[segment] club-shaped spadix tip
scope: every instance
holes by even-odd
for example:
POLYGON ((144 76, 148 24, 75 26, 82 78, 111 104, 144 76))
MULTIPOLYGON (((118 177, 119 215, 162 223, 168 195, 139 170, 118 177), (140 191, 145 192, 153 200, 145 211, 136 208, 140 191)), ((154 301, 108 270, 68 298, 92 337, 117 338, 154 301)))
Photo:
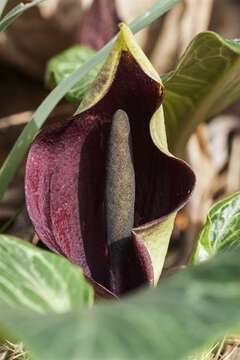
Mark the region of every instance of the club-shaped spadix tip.
POLYGON ((111 132, 111 137, 115 137, 114 133, 118 133, 118 136, 124 137, 130 135, 130 126, 128 116, 126 112, 120 109, 116 111, 113 117, 111 132))

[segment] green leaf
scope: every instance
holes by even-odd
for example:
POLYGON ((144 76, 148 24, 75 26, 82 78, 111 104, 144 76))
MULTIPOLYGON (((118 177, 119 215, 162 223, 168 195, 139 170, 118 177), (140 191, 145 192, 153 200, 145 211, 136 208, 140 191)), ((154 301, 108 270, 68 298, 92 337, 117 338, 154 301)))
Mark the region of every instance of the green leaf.
MULTIPOLYGON (((9 155, 0 169, 0 200, 1 200, 7 187, 13 178, 27 151, 33 139, 59 101, 64 97, 73 86, 83 79, 88 72, 98 64, 102 62, 105 58, 114 44, 115 38, 114 38, 104 47, 94 55, 85 63, 76 70, 68 77, 64 80, 48 95, 35 112, 31 121, 26 126, 16 142, 9 155)), ((131 30, 135 33, 147 26, 158 18, 175 5, 182 0, 162 0, 157 2, 146 12, 141 16, 135 19, 130 25, 131 30)))
POLYGON ((97 305, 90 311, 72 311, 64 315, 51 314, 43 316, 29 311, 15 312, 1 304, 0 321, 0 328, 16 336, 26 344, 34 359, 54 360, 95 359, 113 360, 142 359, 186 360, 188 356, 224 335, 228 331, 239 330, 240 318, 239 306, 240 296, 239 280, 240 276, 240 248, 234 252, 217 256, 209 261, 181 272, 168 280, 157 289, 145 290, 141 293, 125 299, 118 303, 110 303, 97 305))
POLYGON ((240 243, 240 191, 216 203, 209 211, 206 223, 199 237, 192 261, 195 264, 199 263, 215 255, 220 252, 239 247, 240 243))
MULTIPOLYGON (((80 66, 90 59, 95 53, 95 51, 85 46, 76 45, 53 57, 48 63, 46 71, 46 82, 49 87, 53 88, 70 75, 80 66)), ((66 95, 67 99, 78 104, 82 99, 82 98, 85 93, 89 88, 91 84, 96 77, 102 65, 102 62, 90 70, 87 75, 70 90, 66 95)))
POLYGON ((86 306, 90 306, 93 301, 93 293, 91 288, 87 283, 80 268, 73 265, 64 258, 39 249, 26 242, 10 236, 0 235, 0 300, 5 303, 14 307, 23 306, 27 308, 41 313, 52 312, 60 313, 86 306))
MULTIPOLYGON (((0 32, 4 31, 4 30, 22 14, 29 9, 44 1, 45 0, 34 0, 31 2, 26 4, 22 3, 19 4, 15 7, 0 20, 0 32)), ((7 3, 3 1, 3 8, 6 4, 7 3)), ((1 5, 0 7, 1 9, 1 5)))
POLYGON ((185 52, 175 70, 166 77, 164 81, 165 89, 165 95, 164 110, 166 122, 168 142, 170 149, 174 154, 179 155, 183 153, 187 141, 198 125, 200 123, 208 120, 219 113, 240 97, 240 45, 239 41, 227 40, 215 33, 211 32, 204 32, 196 36, 185 52))

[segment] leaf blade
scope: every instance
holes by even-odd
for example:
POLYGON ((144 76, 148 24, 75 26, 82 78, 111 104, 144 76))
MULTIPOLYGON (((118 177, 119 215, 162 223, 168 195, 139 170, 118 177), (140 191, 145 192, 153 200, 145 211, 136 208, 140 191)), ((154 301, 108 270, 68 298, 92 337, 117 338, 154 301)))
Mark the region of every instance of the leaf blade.
MULTIPOLYGON (((27 4, 21 3, 16 6, 0 20, 0 32, 5 31, 7 27, 13 23, 16 19, 24 13, 24 12, 40 3, 45 0, 33 0, 33 1, 27 4)), ((3 6, 5 5, 3 2, 3 6)), ((1 14, 1 10, 0 12, 1 14)))
POLYGON ((11 332, 17 328, 18 335, 27 344, 35 359, 74 359, 78 358, 87 359, 112 359, 114 353, 114 359, 126 360, 131 359, 161 358, 165 360, 179 360, 184 359, 210 342, 224 335, 227 331, 239 329, 240 316, 239 311, 240 290, 239 286, 240 266, 239 261, 240 249, 234 253, 232 252, 218 256, 203 264, 188 269, 176 275, 157 289, 145 291, 141 294, 130 297, 117 304, 98 305, 90 312, 72 312, 62 315, 39 316, 33 313, 23 314, 19 313, 9 313, 9 309, 0 313, 0 319, 1 327, 11 332), (37 325, 33 330, 31 325, 34 321, 37 325), (66 333, 72 335, 66 337, 66 333))
POLYGON ((183 55, 176 69, 168 76, 164 79, 165 91, 164 113, 165 114, 168 140, 170 149, 174 154, 182 155, 188 139, 199 124, 204 121, 208 121, 211 117, 215 116, 240 97, 240 46, 238 41, 224 39, 219 35, 213 32, 203 32, 195 37, 183 55))
MULTIPOLYGON (((50 88, 53 88, 70 75, 81 65, 82 65, 94 55, 95 51, 85 46, 80 45, 76 45, 62 52, 51 59, 50 60, 47 65, 45 77, 45 81, 50 88)), ((83 79, 79 82, 66 94, 66 98, 70 101, 74 102, 78 104, 82 100, 83 96, 89 88, 91 84, 96 77, 102 65, 101 63, 95 67, 90 70, 83 79)))
POLYGON ((240 192, 232 194, 228 197, 221 200, 211 207, 208 214, 207 221, 200 234, 197 245, 191 260, 193 264, 197 264, 214 256, 218 253, 231 248, 237 248, 240 244, 240 192))
POLYGON ((0 300, 14 307, 25 307, 41 313, 52 312, 64 312, 74 308, 80 308, 83 306, 90 306, 93 300, 91 288, 86 282, 80 269, 76 267, 63 258, 46 251, 40 250, 29 244, 16 238, 0 234, 0 300))

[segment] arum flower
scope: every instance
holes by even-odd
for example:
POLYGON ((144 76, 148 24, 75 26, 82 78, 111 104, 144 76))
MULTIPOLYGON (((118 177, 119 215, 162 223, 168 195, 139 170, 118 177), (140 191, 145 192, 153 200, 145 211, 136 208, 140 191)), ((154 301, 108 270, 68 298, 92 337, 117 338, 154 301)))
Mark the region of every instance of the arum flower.
POLYGON ((82 102, 75 116, 65 122, 50 126, 43 129, 32 144, 27 160, 25 188, 28 212, 40 239, 50 249, 82 267, 86 276, 93 282, 106 288, 117 295, 133 290, 142 284, 156 285, 161 273, 175 217, 176 211, 184 205, 193 188, 195 180, 194 174, 187 164, 169 153, 166 139, 162 103, 164 92, 159 76, 136 43, 132 34, 125 24, 121 24, 118 38, 112 51, 94 83, 82 102))

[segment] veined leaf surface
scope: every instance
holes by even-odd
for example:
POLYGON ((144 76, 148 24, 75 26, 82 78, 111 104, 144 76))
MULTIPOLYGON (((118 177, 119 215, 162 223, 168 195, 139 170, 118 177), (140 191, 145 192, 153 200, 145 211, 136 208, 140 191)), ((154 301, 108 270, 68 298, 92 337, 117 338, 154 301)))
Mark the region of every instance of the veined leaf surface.
POLYGON ((177 155, 182 154, 188 139, 200 123, 208 120, 222 111, 228 106, 240 97, 240 46, 239 41, 227 40, 213 32, 203 32, 195 37, 181 58, 175 70, 164 79, 165 93, 164 111, 166 123, 167 136, 170 150, 177 155))
POLYGON ((229 331, 237 331, 240 327, 240 314, 239 310, 240 292, 239 280, 240 276, 240 248, 235 251, 217 256, 209 261, 195 267, 191 267, 172 277, 159 287, 155 289, 145 290, 140 294, 131 297, 114 304, 109 303, 97 305, 90 311, 72 311, 64 315, 56 314, 41 315, 28 311, 15 311, 1 303, 0 322, 0 328, 9 334, 16 336, 26 344, 34 360, 76 360, 91 360, 95 359, 114 360, 146 359, 185 360, 193 353, 200 350, 210 343, 215 341, 229 331))
MULTIPOLYGON (((79 45, 75 45, 52 58, 48 63, 47 66, 45 78, 46 78, 46 83, 52 88, 54 87, 74 72, 78 68, 91 58, 95 52, 95 51, 88 47, 79 45)), ((70 101, 75 102, 78 104, 82 99, 83 96, 89 88, 92 82, 96 77, 102 65, 102 62, 90 70, 88 74, 79 82, 66 94, 66 98, 70 101)))
POLYGON ((0 301, 14 308, 23 306, 27 308, 41 313, 52 312, 60 313, 85 306, 90 306, 93 301, 93 292, 91 288, 87 283, 80 268, 75 266, 62 257, 40 249, 16 238, 4 235, 0 235, 0 301))
POLYGON ((216 203, 209 211, 207 221, 200 234, 194 254, 191 261, 195 264, 206 260, 220 252, 239 247, 240 243, 240 191, 216 203))

